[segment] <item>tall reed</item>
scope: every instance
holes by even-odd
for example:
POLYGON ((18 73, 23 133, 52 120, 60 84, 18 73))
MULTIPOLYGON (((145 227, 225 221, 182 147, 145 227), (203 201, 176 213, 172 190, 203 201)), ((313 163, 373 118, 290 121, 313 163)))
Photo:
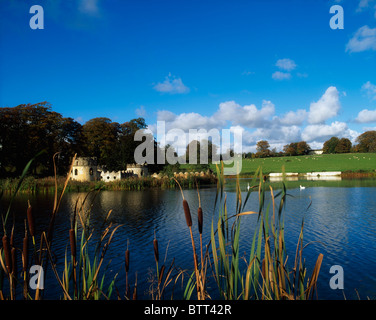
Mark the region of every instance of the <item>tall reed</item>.
MULTIPOLYGON (((286 201, 286 189, 283 184, 282 190, 275 195, 273 188, 269 186, 271 203, 266 203, 266 180, 260 169, 252 182, 252 186, 248 191, 244 202, 242 202, 242 194, 238 178, 236 184, 236 213, 229 217, 227 209, 227 197, 223 197, 223 193, 216 195, 221 202, 219 216, 216 231, 213 222, 211 234, 212 262, 214 266, 214 275, 219 291, 220 296, 225 299, 260 299, 264 300, 297 299, 313 299, 323 256, 319 253, 314 269, 310 278, 306 280, 307 269, 303 263, 303 222, 300 233, 293 268, 289 268, 284 235, 284 222, 283 211, 286 201), (248 215, 257 215, 257 223, 250 249, 248 260, 244 258, 247 267, 242 271, 239 267, 240 230, 241 218, 248 215), (251 193, 257 189, 259 202, 257 211, 243 211, 251 193), (276 197, 280 197, 278 213, 276 207, 276 197), (229 231, 229 223, 232 219, 234 221, 229 231), (256 176, 260 179, 257 185, 255 180, 256 176)), ((223 171, 216 167, 220 177, 218 181, 220 185, 224 181, 223 171)), ((223 186, 219 185, 217 191, 223 190, 223 186)))

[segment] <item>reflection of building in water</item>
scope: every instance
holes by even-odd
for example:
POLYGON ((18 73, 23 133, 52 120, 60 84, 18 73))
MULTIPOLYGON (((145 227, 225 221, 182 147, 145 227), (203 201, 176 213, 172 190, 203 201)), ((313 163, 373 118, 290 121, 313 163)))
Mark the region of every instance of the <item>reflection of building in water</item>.
MULTIPOLYGON (((309 172, 304 174, 304 178, 308 180, 324 180, 337 181, 341 180, 341 172, 339 171, 335 171, 331 172, 309 172)), ((300 174, 296 173, 270 173, 269 176, 270 181, 275 181, 273 182, 281 181, 285 179, 289 181, 297 181, 300 174)))
POLYGON ((143 177, 148 175, 148 171, 147 164, 135 164, 127 165, 126 170, 118 171, 105 171, 97 165, 97 159, 94 157, 78 157, 75 161, 71 173, 71 179, 78 181, 100 181, 109 182, 119 180, 130 177, 143 177))
POLYGON ((307 176, 306 178, 307 180, 318 181, 323 181, 321 180, 330 181, 341 181, 342 179, 342 177, 340 176, 307 176))
POLYGON ((337 181, 341 180, 341 172, 339 171, 334 171, 332 172, 314 172, 306 173, 305 175, 308 181, 309 180, 326 180, 337 181))
POLYGON ((298 176, 285 177, 285 178, 282 176, 269 176, 269 180, 272 182, 277 182, 285 180, 288 181, 297 181, 299 180, 298 176))

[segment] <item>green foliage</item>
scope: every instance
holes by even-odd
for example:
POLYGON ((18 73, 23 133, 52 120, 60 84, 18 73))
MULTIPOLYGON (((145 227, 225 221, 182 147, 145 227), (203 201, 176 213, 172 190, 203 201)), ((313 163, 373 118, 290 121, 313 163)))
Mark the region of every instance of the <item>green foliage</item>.
POLYGON ((300 155, 304 155, 308 154, 309 150, 311 149, 309 145, 304 141, 299 141, 301 142, 294 142, 284 146, 283 150, 286 155, 293 156, 300 155))
POLYGON ((340 140, 336 137, 332 137, 324 143, 323 148, 323 153, 326 154, 330 154, 335 153, 335 149, 339 141, 340 140))
POLYGON ((21 105, 13 108, 0 108, 0 160, 0 176, 19 176, 26 163, 40 151, 45 150, 45 153, 33 162, 30 168, 30 172, 34 175, 53 175, 53 168, 52 157, 57 152, 61 152, 58 161, 58 170, 65 173, 69 165, 71 157, 76 153, 81 152, 82 138, 81 125, 70 118, 65 118, 60 114, 51 110, 51 105, 47 102, 40 102, 42 103, 21 105))
POLYGON ((357 147, 357 152, 370 152, 375 153, 376 151, 376 131, 367 131, 360 135, 357 139, 358 144, 357 147))

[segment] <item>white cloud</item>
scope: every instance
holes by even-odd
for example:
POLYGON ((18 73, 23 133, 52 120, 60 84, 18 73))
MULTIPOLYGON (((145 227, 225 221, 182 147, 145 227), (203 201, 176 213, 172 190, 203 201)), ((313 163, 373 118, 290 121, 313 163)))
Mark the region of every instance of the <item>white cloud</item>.
POLYGON ((256 72, 245 70, 242 72, 242 75, 249 76, 250 75, 254 75, 255 73, 256 72))
POLYGON ((371 100, 376 100, 376 85, 373 84, 369 81, 362 86, 362 90, 365 91, 371 100))
POLYGON ((98 0, 79 0, 79 11, 81 11, 83 13, 91 15, 96 15, 99 13, 98 0))
POLYGON ((324 122, 328 119, 333 117, 337 115, 340 108, 339 93, 336 87, 330 86, 326 91, 320 99, 316 102, 311 103, 309 112, 308 117, 308 122, 311 124, 319 124, 324 122))
POLYGON ((376 50, 376 28, 371 29, 366 25, 357 30, 357 31, 347 44, 346 49, 346 51, 353 52, 360 52, 370 50, 376 50))
POLYGON ((281 59, 277 60, 276 65, 279 68, 286 71, 291 71, 295 69, 296 67, 296 65, 294 61, 290 59, 286 58, 285 59, 281 59))
POLYGON ((272 74, 272 78, 275 80, 287 80, 291 78, 291 74, 289 73, 278 71, 277 71, 272 74))
POLYGON ((274 104, 270 101, 263 100, 261 109, 257 109, 257 108, 254 104, 242 106, 238 104, 234 101, 229 101, 220 103, 218 111, 213 115, 213 118, 218 121, 224 123, 222 122, 230 121, 235 125, 241 125, 250 128, 262 127, 266 125, 270 120, 268 119, 275 113, 275 108, 274 104))
POLYGON ((136 115, 140 117, 144 117, 148 114, 147 113, 144 106, 142 104, 139 109, 138 107, 135 111, 136 115))
MULTIPOLYGON (((328 119, 337 115, 340 108, 339 93, 336 87, 329 87, 318 101, 311 103, 309 111, 302 109, 287 112, 281 115, 276 115, 276 107, 271 101, 263 100, 261 106, 256 106, 255 104, 241 105, 233 101, 227 101, 220 103, 217 110, 213 114, 205 115, 196 112, 176 114, 168 110, 157 111, 157 121, 165 121, 166 131, 175 130, 188 134, 190 129, 203 130, 208 133, 212 128, 220 131, 225 128, 240 129, 242 133, 242 148, 244 152, 255 151, 257 140, 267 140, 272 148, 282 150, 283 146, 291 142, 306 141, 313 148, 322 148, 322 143, 333 136, 349 138, 354 144, 356 137, 360 134, 356 131, 351 130, 345 122, 335 121, 329 124, 324 123, 328 119), (308 125, 304 126, 307 119, 308 125)), ((184 143, 190 143, 182 140, 174 144, 184 151, 184 143)), ((199 139, 205 139, 205 134, 198 134, 199 139)), ((358 116, 358 120, 362 120, 362 112, 358 116)), ((156 125, 150 125, 151 130, 155 129, 156 125)), ((194 136, 190 136, 187 140, 197 138, 194 136)), ((364 115, 369 119, 371 115, 364 115)))
POLYGON ((356 10, 357 12, 361 12, 372 7, 373 3, 375 3, 375 0, 360 0, 358 6, 356 10))
POLYGON ((358 114, 356 121, 362 123, 367 123, 376 122, 376 110, 372 110, 364 109, 365 110, 361 110, 358 114))
POLYGON ((335 121, 331 125, 321 124, 317 124, 309 125, 303 129, 302 136, 303 140, 308 142, 313 141, 320 141, 322 142, 333 136, 341 137, 347 135, 348 135, 348 128, 346 123, 342 122, 335 121))
POLYGON ((302 125, 305 120, 306 120, 307 116, 307 111, 303 109, 300 109, 296 111, 297 112, 291 111, 288 112, 281 118, 276 117, 282 125, 292 126, 293 125, 302 125))
POLYGON ((157 83, 154 87, 155 90, 162 93, 179 94, 187 93, 191 90, 186 86, 184 85, 181 79, 182 78, 176 78, 171 75, 171 73, 169 73, 169 74, 162 83, 157 83))

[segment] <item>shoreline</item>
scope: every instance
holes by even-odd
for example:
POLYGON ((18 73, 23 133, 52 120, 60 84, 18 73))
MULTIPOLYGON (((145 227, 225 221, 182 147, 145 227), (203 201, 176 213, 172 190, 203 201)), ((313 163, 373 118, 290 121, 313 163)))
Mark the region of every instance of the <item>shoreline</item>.
MULTIPOLYGON (((110 191, 125 191, 146 190, 151 188, 170 189, 175 189, 179 187, 172 178, 167 176, 159 178, 150 176, 139 178, 133 177, 111 182, 97 181, 86 182, 70 180, 66 188, 66 192, 87 192, 95 190, 110 191)), ((53 177, 37 178, 30 176, 24 179, 18 192, 21 193, 51 193, 55 192, 55 180, 53 177)), ((189 189, 196 188, 196 181, 200 187, 215 184, 216 184, 216 177, 213 175, 209 176, 199 176, 175 177, 179 182, 182 188, 189 189)), ((0 189, 5 193, 10 193, 15 192, 20 178, 5 178, 0 180, 0 189)), ((59 193, 63 188, 65 177, 57 177, 57 187, 59 193)))
MULTIPOLYGON (((172 177, 166 177, 157 178, 149 176, 141 178, 127 178, 119 181, 107 182, 100 181, 84 182, 70 180, 66 189, 67 192, 88 192, 93 190, 112 191, 127 191, 146 190, 151 188, 170 189, 174 189, 179 188, 172 177)), ((37 178, 29 176, 23 182, 18 192, 25 193, 51 193, 55 191, 55 180, 53 177, 37 178)), ((212 185, 217 183, 217 179, 215 175, 205 176, 196 176, 190 175, 188 176, 175 176, 182 188, 187 189, 196 188, 196 181, 201 187, 212 185)), ((0 189, 5 193, 11 193, 15 191, 20 178, 4 178, 0 180, 0 189)), ((376 178, 376 172, 342 172, 338 176, 345 179, 372 178, 376 178)), ((62 191, 65 177, 57 177, 58 192, 62 191)), ((245 179, 249 179, 254 178, 254 173, 240 173, 238 178, 245 179)), ((306 177, 306 173, 299 173, 294 177, 301 178, 306 177)), ((229 175, 225 177, 231 179, 236 179, 237 175, 229 175)), ((265 173, 266 178, 270 178, 270 173, 265 173)))

